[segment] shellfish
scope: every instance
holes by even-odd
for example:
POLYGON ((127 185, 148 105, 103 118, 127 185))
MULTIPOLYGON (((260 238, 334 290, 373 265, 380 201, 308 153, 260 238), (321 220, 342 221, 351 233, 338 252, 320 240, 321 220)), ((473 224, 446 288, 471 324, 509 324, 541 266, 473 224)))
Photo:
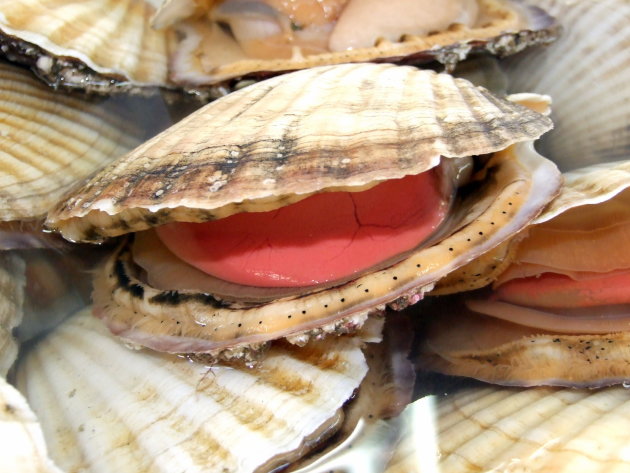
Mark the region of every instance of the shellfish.
POLYGON ((148 351, 131 351, 117 341, 87 309, 64 322, 28 352, 18 367, 17 383, 39 417, 51 456, 65 472, 100 471, 138 472, 207 471, 238 472, 271 471, 306 452, 337 429, 343 417, 341 409, 365 376, 368 367, 360 348, 362 337, 339 337, 312 342, 301 348, 284 345, 273 346, 256 370, 243 367, 209 367, 181 358, 148 351))
POLYGON ((19 256, 3 252, 0 255, 0 361, 0 377, 5 377, 13 364, 17 356, 18 348, 17 343, 13 336, 13 329, 21 323, 23 312, 25 277, 25 265, 23 260, 19 256))
POLYGON ((94 92, 136 91, 168 85, 167 71, 169 31, 158 31, 150 28, 150 19, 156 10, 149 0, 94 0, 70 3, 57 0, 30 0, 17 2, 6 0, 0 3, 0 49, 6 58, 29 66, 44 81, 56 87, 87 89, 94 92))
POLYGON ((272 73, 338 63, 372 61, 390 61, 412 63, 439 61, 450 69, 471 53, 486 50, 499 55, 512 54, 531 45, 550 42, 558 35, 559 27, 554 20, 539 9, 530 8, 521 3, 501 0, 457 0, 436 2, 399 0, 387 2, 376 0, 303 1, 297 2, 228 0, 221 2, 193 2, 189 0, 172 0, 165 3, 154 19, 155 26, 171 26, 179 32, 178 41, 173 47, 171 74, 173 82, 195 86, 220 82, 233 78, 267 76, 272 73))
MULTIPOLYGON (((150 234, 136 234, 136 242, 126 239, 97 275, 94 296, 97 315, 105 320, 112 331, 128 341, 167 352, 200 353, 224 357, 247 356, 273 339, 286 338, 301 344, 311 336, 354 330, 368 315, 389 305, 399 309, 418 301, 436 280, 504 240, 527 224, 554 195, 561 181, 554 165, 534 152, 530 142, 552 126, 546 117, 510 101, 501 100, 467 82, 447 75, 387 64, 350 64, 309 69, 270 79, 215 101, 141 146, 101 172, 48 215, 47 225, 74 241, 96 241, 173 222, 202 222, 273 210, 310 201, 307 197, 348 191, 351 198, 381 182, 429 173, 439 198, 436 209, 446 208, 439 200, 448 177, 459 179, 470 161, 465 157, 493 153, 493 157, 476 159, 474 176, 436 232, 387 257, 384 247, 367 249, 384 259, 321 284, 263 288, 203 275, 205 286, 196 290, 174 286, 179 276, 166 278, 167 287, 152 286, 150 273, 157 274, 174 265, 172 252, 195 245, 191 242, 178 247, 177 232, 174 244, 161 239, 167 249, 148 248, 159 259, 157 269, 140 267, 134 258, 144 250, 135 247, 138 240, 156 239, 150 234)), ((198 279, 203 272, 178 260, 176 270, 198 279)), ((396 226, 387 219, 375 228, 396 226)), ((385 203, 386 215, 394 207, 385 203)), ((347 235, 341 246, 348 247, 347 235)))
POLYGON ((628 368, 628 317, 627 274, 630 263, 627 250, 629 213, 630 162, 622 161, 580 169, 565 174, 565 188, 528 230, 527 236, 518 242, 511 264, 498 278, 494 285, 494 294, 488 298, 469 298, 466 304, 470 312, 455 305, 430 322, 429 336, 424 344, 425 360, 430 367, 448 373, 471 376, 498 383, 531 385, 538 384, 593 386, 624 382, 630 375, 628 368))

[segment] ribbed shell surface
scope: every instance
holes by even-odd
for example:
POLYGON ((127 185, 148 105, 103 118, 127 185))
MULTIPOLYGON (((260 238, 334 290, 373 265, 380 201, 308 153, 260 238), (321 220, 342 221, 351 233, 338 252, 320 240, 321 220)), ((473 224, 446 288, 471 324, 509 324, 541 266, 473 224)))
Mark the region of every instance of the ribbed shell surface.
MULTIPOLYGON (((409 406, 403 414, 406 425, 402 440, 385 473, 418 473, 428 471, 438 471, 443 473, 512 472, 546 472, 563 473, 582 472, 617 473, 630 471, 628 452, 629 437, 627 426, 630 410, 627 388, 619 386, 596 390, 541 388, 523 390, 493 387, 467 388, 447 396, 430 398, 433 402, 423 399, 409 406), (435 424, 419 421, 433 419, 435 424)), ((348 473, 363 471, 347 468, 348 473)))
POLYGON ((463 80, 414 68, 380 64, 349 64, 310 69, 277 77, 251 86, 213 102, 134 150, 98 174, 49 215, 48 224, 73 240, 97 241, 106 237, 140 230, 171 221, 205 221, 244 211, 277 208, 317 192, 342 188, 356 188, 380 181, 416 174, 436 166, 441 156, 456 157, 482 154, 502 150, 512 143, 535 139, 551 127, 549 119, 520 105, 499 99, 463 80))
POLYGON ((17 343, 13 336, 13 329, 19 325, 23 317, 24 292, 26 283, 25 268, 25 263, 18 255, 7 252, 0 252, 0 377, 6 376, 17 356, 18 348, 17 343))
POLYGON ((150 28, 150 19, 156 8, 145 0, 89 0, 78 2, 69 2, 61 0, 26 0, 22 1, 2 0, 0 4, 0 30, 9 37, 3 40, 14 56, 20 56, 51 83, 85 88, 92 73, 78 66, 83 63, 94 72, 105 75, 105 84, 110 78, 116 81, 130 82, 136 85, 164 85, 167 81, 167 33, 150 28), (61 77, 55 77, 55 72, 61 72, 61 77))
POLYGON ((511 91, 529 91, 552 95, 555 130, 543 138, 538 146, 541 153, 555 161, 563 171, 575 169, 592 164, 628 158, 630 147, 630 63, 630 30, 626 27, 630 22, 630 3, 626 0, 537 0, 530 2, 543 8, 559 18, 565 29, 557 42, 542 50, 531 51, 505 61, 511 91))
POLYGON ((366 373, 367 366, 357 338, 342 337, 309 344, 301 348, 286 346, 273 348, 255 368, 212 368, 177 357, 166 357, 144 351, 130 350, 109 334, 101 323, 85 310, 62 325, 27 354, 18 371, 18 384, 40 418, 51 456, 68 473, 82 472, 135 473, 142 471, 161 472, 251 472, 266 464, 267 471, 304 452, 300 450, 307 439, 313 440, 323 433, 319 429, 334 429, 338 411, 359 385, 366 373))
POLYGON ((41 218, 76 183, 139 144, 142 131, 114 109, 104 110, 102 106, 77 97, 66 96, 56 93, 36 80, 24 70, 10 65, 0 64, 0 220, 5 221, 41 218))
POLYGON ((2 377, 0 377, 0 434, 1 441, 0 446, 0 471, 8 473, 63 473, 53 463, 48 456, 46 445, 39 422, 26 401, 22 395, 2 377))

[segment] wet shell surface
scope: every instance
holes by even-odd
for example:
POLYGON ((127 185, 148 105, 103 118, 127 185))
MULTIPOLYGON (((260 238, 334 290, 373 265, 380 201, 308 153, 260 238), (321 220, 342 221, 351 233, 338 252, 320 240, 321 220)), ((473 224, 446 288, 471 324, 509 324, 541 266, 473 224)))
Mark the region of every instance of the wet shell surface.
MULTIPOLYGON (((582 296, 576 288, 564 301, 565 306, 554 305, 537 307, 533 293, 528 296, 528 301, 503 300, 501 295, 462 296, 466 303, 438 300, 434 306, 421 358, 425 367, 446 373, 472 377, 501 384, 528 385, 548 384, 574 386, 597 386, 625 382, 630 376, 630 336, 628 330, 628 304, 624 302, 597 303, 593 307, 568 304, 582 296)), ((616 236, 605 237, 604 230, 620 228, 621 236, 628 221, 628 188, 630 184, 630 162, 623 161, 591 166, 564 174, 565 184, 560 194, 538 218, 530 233, 517 243, 511 262, 499 276, 494 288, 499 291, 503 284, 517 278, 540 277, 548 273, 559 273, 577 280, 594 277, 588 274, 627 270, 628 264, 625 249, 616 236), (576 236, 584 233, 607 247, 609 256, 596 255, 597 267, 575 246, 573 264, 569 268, 553 252, 552 238, 565 243, 571 219, 561 225, 553 220, 571 210, 584 219, 599 218, 601 222, 577 227, 573 224, 576 236), (541 248, 534 247, 530 240, 542 230, 548 241, 541 248)))
POLYGON ((0 44, 3 55, 9 59, 28 65, 38 75, 48 83, 56 87, 78 88, 98 92, 105 92, 129 90, 167 85, 168 41, 168 31, 158 31, 151 28, 150 19, 156 9, 150 2, 142 0, 93 0, 77 2, 68 2, 56 0, 30 0, 18 2, 7 0, 0 2, 0 44))
POLYGON ((104 319, 113 332, 134 343, 173 353, 204 353, 220 357, 247 356, 274 339, 286 337, 299 344, 312 336, 353 331, 362 324, 369 313, 384 309, 386 303, 399 310, 420 300, 437 279, 503 241, 533 218, 558 189, 560 177, 554 165, 535 153, 530 143, 509 144, 534 138, 550 126, 545 117, 509 101, 501 101, 465 81, 409 67, 363 64, 310 69, 268 80, 213 103, 132 152, 90 180, 86 186, 49 216, 48 224, 73 240, 96 240, 176 220, 203 221, 245 211, 274 209, 321 191, 359 189, 371 183, 418 173, 438 165, 441 156, 452 157, 497 152, 487 164, 485 184, 458 203, 452 219, 441 230, 441 242, 414 251, 395 264, 328 287, 313 287, 252 300, 243 298, 239 285, 232 294, 150 286, 135 263, 130 243, 122 243, 95 278, 95 314, 104 319), (270 115, 269 110, 278 110, 279 116, 270 115))
MULTIPOLYGON (((549 388, 517 389, 478 386, 467 388, 445 396, 423 398, 410 405, 403 414, 404 429, 401 442, 395 451, 385 473, 417 473, 431 471, 446 473, 500 472, 545 472, 566 473, 578 471, 607 473, 630 471, 627 423, 630 412, 627 388, 619 386, 596 390, 585 390, 549 388)), ((363 471, 349 466, 345 471, 352 473, 363 471)))
MULTIPOLYGON (((170 11, 177 2, 165 2, 165 8, 156 19, 156 24, 169 25, 178 31, 178 38, 173 47, 171 77, 175 83, 191 86, 206 85, 241 77, 258 77, 286 71, 332 64, 367 61, 409 63, 416 64, 437 61, 445 65, 449 70, 470 54, 485 51, 502 56, 515 53, 530 46, 552 42, 558 36, 560 28, 554 19, 539 9, 530 7, 521 2, 498 0, 475 0, 476 20, 455 19, 450 27, 437 31, 401 31, 397 34, 387 33, 372 33, 373 44, 365 43, 334 47, 336 32, 333 21, 330 50, 314 48, 316 52, 304 50, 299 46, 294 46, 290 55, 283 54, 274 58, 257 58, 247 54, 232 34, 226 33, 217 22, 199 18, 200 12, 187 19, 182 17, 193 14, 195 8, 188 2, 178 2, 185 6, 182 11, 174 13, 170 11)), ((397 7, 390 3, 381 11, 382 5, 375 3, 369 12, 357 13, 358 19, 349 19, 350 12, 361 11, 360 2, 353 2, 359 5, 351 5, 337 24, 354 31, 353 37, 370 35, 369 28, 376 28, 379 22, 376 18, 386 18, 385 23, 396 21, 390 19, 392 7, 406 11, 401 21, 407 25, 411 9, 417 9, 413 4, 405 6, 404 1, 397 7)), ((232 6, 222 8, 238 19, 238 8, 245 9, 242 21, 266 15, 261 12, 271 8, 263 2, 232 2, 232 6)), ((316 35, 327 30, 325 25, 315 25, 316 35)), ((328 6, 325 16, 330 16, 337 6, 328 6)), ((289 37, 302 27, 293 27, 293 31, 286 31, 289 37)), ((214 13, 205 13, 210 18, 214 13)))
POLYGON ((511 92, 526 91, 548 94, 552 97, 554 106, 552 116, 555 126, 554 131, 543 138, 538 147, 541 153, 556 162, 563 171, 576 169, 593 164, 628 159, 630 151, 630 132, 628 126, 630 122, 630 78, 628 65, 630 61, 630 32, 627 27, 630 21, 630 4, 625 0, 580 1, 568 0, 536 0, 535 5, 539 6, 558 18, 564 26, 564 30, 558 41, 543 49, 523 53, 503 61, 511 92))
POLYGON ((0 64, 0 115, 2 119, 0 138, 0 221, 41 219, 73 185, 137 145, 144 136, 144 131, 133 124, 122 108, 113 107, 108 110, 101 105, 76 97, 65 96, 55 93, 35 79, 22 69, 11 65, 0 64))
POLYGON ((40 342, 22 360, 17 374, 18 384, 40 419, 52 458, 66 472, 136 472, 140 471, 235 472, 269 471, 302 455, 337 429, 343 416, 340 409, 358 387, 368 368, 360 347, 360 338, 343 337, 310 343, 304 347, 278 346, 271 349, 267 357, 255 368, 208 367, 182 358, 159 355, 145 351, 133 351, 122 345, 86 310, 69 320, 40 342))
POLYGON ((22 395, 2 377, 0 377, 0 436, 3 440, 0 446, 0 471, 6 472, 33 473, 63 473, 54 464, 48 456, 47 449, 41 427, 35 415, 22 395))
POLYGON ((6 376, 17 356, 18 346, 13 334, 13 329, 19 325, 22 320, 23 315, 24 293, 26 282, 24 261, 17 255, 2 251, 0 255, 0 377, 6 376))

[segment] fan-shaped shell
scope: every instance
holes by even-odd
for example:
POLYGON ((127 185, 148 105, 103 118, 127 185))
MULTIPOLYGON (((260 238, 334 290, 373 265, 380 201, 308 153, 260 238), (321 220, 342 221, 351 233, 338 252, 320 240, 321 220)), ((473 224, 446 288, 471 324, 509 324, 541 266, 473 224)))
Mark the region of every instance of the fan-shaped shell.
POLYGON ((554 132, 545 136, 541 141, 538 148, 543 154, 556 162, 562 170, 572 170, 592 164, 627 159, 630 148, 630 132, 628 128, 630 121, 630 78, 628 65, 630 61, 630 33, 627 26, 630 21, 630 4, 624 0, 578 1, 569 0, 536 0, 534 4, 540 6, 561 20, 565 28, 557 42, 542 50, 527 52, 504 60, 505 70, 509 78, 509 87, 512 92, 527 91, 551 95, 554 104, 552 116, 555 126, 554 132))
POLYGON ((4 439, 0 446, 0 471, 6 472, 33 473, 62 473, 48 457, 46 445, 39 423, 24 397, 2 377, 0 377, 0 430, 0 438, 4 439))
POLYGON ((56 0, 30 0, 17 2, 6 0, 0 3, 0 42, 4 56, 29 66, 48 83, 60 87, 78 88, 104 92, 167 85, 168 31, 158 31, 151 28, 150 20, 156 9, 148 0, 92 0, 77 2, 68 2, 56 0))
POLYGON ((132 123, 123 107, 112 107, 108 110, 101 105, 88 102, 79 98, 57 94, 33 78, 23 70, 14 66, 0 64, 0 115, 2 119, 0 141, 0 221, 26 220, 40 218, 75 184, 138 144, 145 132, 132 123))
POLYGON ((224 217, 242 211, 266 210, 289 204, 316 192, 327 190, 359 188, 372 183, 418 173, 436 166, 441 156, 458 157, 492 153, 518 142, 535 139, 550 128, 550 122, 539 114, 512 102, 500 100, 465 81, 443 74, 392 65, 350 64, 310 69, 264 81, 213 102, 136 149, 89 180, 83 188, 49 214, 48 225, 74 241, 97 241, 105 237, 141 230, 174 220, 201 221, 224 217))
POLYGON ((300 455, 338 428, 339 410, 359 385, 367 370, 365 359, 359 347, 361 339, 344 337, 311 343, 302 348, 275 346, 256 368, 210 368, 183 358, 162 356, 144 351, 133 351, 120 344, 86 310, 65 323, 43 340, 27 354, 18 371, 18 385, 39 417, 52 458, 68 473, 81 471, 102 472, 115 470, 122 473, 143 471, 170 472, 183 469, 189 472, 240 472, 269 471, 300 455))
MULTIPOLYGON (((557 37, 559 30, 558 23, 539 9, 531 8, 520 2, 497 0, 478 0, 478 20, 468 25, 456 21, 446 30, 426 34, 415 31, 402 31, 397 38, 385 39, 382 34, 374 33, 374 45, 366 48, 363 44, 336 51, 327 51, 309 54, 296 47, 291 58, 259 59, 247 56, 236 41, 215 24, 205 19, 199 19, 200 13, 188 19, 181 19, 187 15, 192 15, 195 9, 209 9, 214 3, 200 7, 184 1, 180 10, 174 1, 165 2, 165 11, 160 12, 156 21, 162 25, 169 24, 179 31, 179 39, 173 46, 171 77, 175 83, 198 86, 246 76, 262 76, 283 71, 350 62, 379 61, 410 63, 424 63, 437 60, 451 69, 471 53, 485 51, 499 55, 512 54, 532 45, 551 42, 557 37), (217 43, 221 44, 219 48, 211 47, 217 43)), ((369 22, 360 15, 351 27, 358 31, 355 35, 367 36, 365 30, 370 28, 369 22)), ((373 15, 390 18, 389 12, 378 11, 380 7, 377 3, 373 15)), ((384 11, 395 7, 390 4, 385 4, 384 11)))

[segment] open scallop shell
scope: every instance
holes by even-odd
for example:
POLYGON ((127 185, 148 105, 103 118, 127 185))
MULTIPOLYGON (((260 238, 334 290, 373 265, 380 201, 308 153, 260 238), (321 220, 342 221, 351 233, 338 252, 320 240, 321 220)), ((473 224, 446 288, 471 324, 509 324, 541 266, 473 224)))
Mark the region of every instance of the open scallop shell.
POLYGON ((24 69, 0 63, 0 114, 2 118, 0 141, 0 221, 20 221, 41 218, 75 184, 138 144, 146 133, 131 121, 122 107, 112 107, 109 111, 98 104, 85 101, 77 97, 65 96, 55 93, 32 77, 24 69))
MULTIPOLYGON (((347 62, 382 61, 416 64, 437 61, 446 65, 449 70, 470 54, 482 51, 489 51, 493 54, 506 55, 520 51, 529 46, 553 41, 559 33, 559 27, 555 20, 539 9, 529 7, 518 1, 490 0, 479 0, 479 16, 481 23, 468 27, 461 24, 454 25, 446 31, 428 35, 417 35, 412 30, 404 33, 397 42, 379 38, 372 47, 356 47, 346 50, 308 55, 296 52, 289 59, 253 59, 246 56, 236 42, 216 25, 206 20, 193 19, 182 19, 181 15, 161 14, 158 23, 169 24, 179 32, 179 39, 173 47, 171 77, 175 83, 191 86, 212 84, 234 78, 267 76, 272 73, 347 62), (215 51, 208 46, 218 42, 222 43, 220 50, 215 51)), ((176 2, 165 2, 170 10, 176 2)), ((363 29, 363 24, 356 29, 363 29)))
MULTIPOLYGON (((423 342, 422 362, 428 368, 446 373, 472 377, 502 384, 527 385, 550 384, 576 386, 597 386, 623 382, 630 378, 628 341, 630 334, 620 328, 628 317, 627 309, 606 318, 608 307, 596 315, 585 314, 581 320, 568 316, 560 323, 560 315, 550 319, 553 309, 548 310, 549 314, 533 308, 527 308, 527 321, 521 307, 498 301, 482 299, 467 301, 468 309, 460 303, 438 300, 433 307, 433 314, 428 323, 428 336, 423 342), (579 324, 588 324, 578 331, 579 324)), ((596 205, 614 199, 627 198, 627 190, 630 186, 630 161, 596 165, 564 174, 565 184, 560 194, 534 222, 540 224, 549 221, 563 212, 583 206, 596 205)), ((499 279, 504 278, 509 270, 519 271, 518 246, 510 265, 499 279)), ((628 206, 620 205, 620 210, 628 206)))
POLYGON ((409 253, 400 262, 330 288, 304 290, 250 304, 218 298, 206 292, 154 288, 142 281, 128 244, 122 244, 95 279, 95 306, 112 330, 129 341, 163 351, 220 354, 263 346, 273 339, 288 337, 296 342, 329 332, 343 333, 361 325, 369 312, 381 310, 387 304, 399 309, 418 301, 436 280, 511 236, 535 216, 556 191, 560 178, 554 165, 535 153, 530 143, 511 144, 534 139, 551 126, 545 117, 519 105, 496 98, 462 80, 409 67, 367 64, 352 64, 310 69, 270 79, 214 102, 143 145, 93 177, 86 185, 49 215, 48 224, 73 240, 101 241, 105 237, 141 230, 174 220, 203 221, 243 211, 271 209, 294 202, 319 191, 360 189, 364 185, 429 170, 443 159, 497 152, 488 163, 486 184, 459 203, 438 244, 409 253))
POLYGON ((505 71, 509 78, 509 87, 513 92, 526 90, 551 95, 554 105, 552 116, 556 128, 541 140, 538 149, 565 170, 575 169, 592 164, 628 158, 630 147, 630 109, 627 105, 630 101, 630 32, 627 27, 630 22, 630 4, 625 0, 603 0, 595 2, 587 0, 536 0, 535 4, 555 15, 564 26, 564 31, 558 41, 543 50, 525 52, 504 61, 505 71))
POLYGON ((68 2, 56 0, 29 0, 17 2, 9 0, 2 0, 0 4, 0 42, 2 52, 7 58, 28 65, 44 80, 55 87, 77 88, 100 92, 136 89, 168 85, 167 73, 169 32, 153 30, 149 22, 156 9, 148 0, 93 0, 77 2, 68 2))
POLYGON ((17 373, 18 384, 40 419, 52 458, 68 473, 79 471, 100 472, 176 471, 203 472, 211 471, 234 472, 269 471, 303 454, 338 428, 343 404, 349 399, 366 374, 367 366, 360 348, 361 339, 344 337, 309 343, 306 347, 275 346, 256 368, 209 367, 178 357, 171 357, 143 351, 132 351, 122 345, 86 310, 66 322, 40 342, 23 358, 17 373))
POLYGON ((4 439, 0 446, 0 471, 20 473, 63 473, 54 464, 48 456, 46 445, 40 424, 31 409, 22 395, 2 377, 0 377, 0 438, 4 439))

